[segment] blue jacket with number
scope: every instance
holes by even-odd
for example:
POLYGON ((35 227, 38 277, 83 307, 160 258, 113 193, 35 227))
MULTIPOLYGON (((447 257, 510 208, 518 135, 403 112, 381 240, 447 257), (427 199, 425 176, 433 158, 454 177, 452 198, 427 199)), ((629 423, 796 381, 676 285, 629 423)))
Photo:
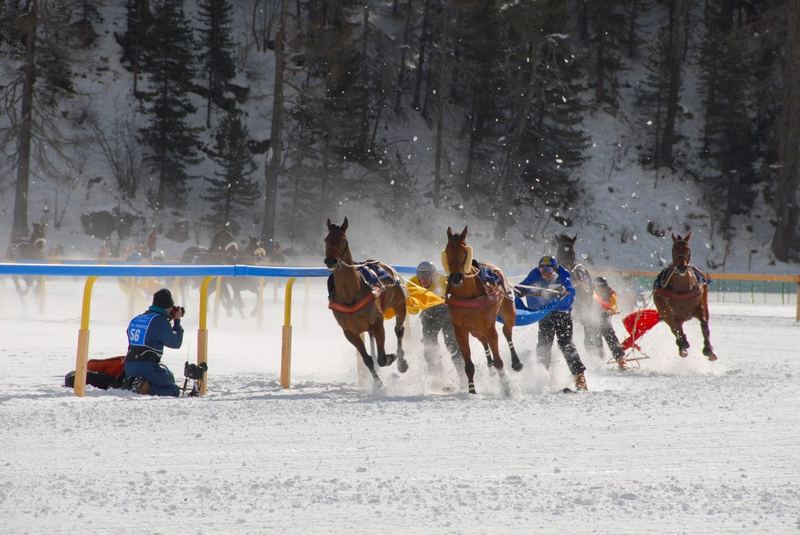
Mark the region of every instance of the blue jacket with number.
MULTIPOLYGON (((556 276, 551 282, 544 279, 539 268, 534 268, 520 284, 524 286, 532 286, 555 290, 559 290, 562 286, 567 290, 567 294, 563 297, 559 297, 557 293, 544 292, 539 296, 528 295, 526 298, 528 308, 532 310, 537 310, 554 301, 560 299, 560 303, 554 306, 553 311, 570 312, 576 292, 571 280, 570 274, 565 268, 558 266, 556 272, 556 276)), ((523 287, 522 291, 532 291, 523 287)))
POLYGON ((174 327, 170 322, 167 310, 152 305, 146 312, 133 318, 128 326, 127 333, 129 343, 127 359, 160 362, 164 346, 176 349, 181 348, 184 331, 178 319, 174 320, 174 327))

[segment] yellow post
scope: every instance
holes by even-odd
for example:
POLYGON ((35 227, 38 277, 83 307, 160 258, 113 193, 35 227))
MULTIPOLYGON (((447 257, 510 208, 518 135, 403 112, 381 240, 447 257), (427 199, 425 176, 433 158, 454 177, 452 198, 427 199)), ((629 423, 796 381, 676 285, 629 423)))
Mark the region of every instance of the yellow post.
POLYGON ((797 284, 796 303, 796 321, 800 321, 800 276, 798 276, 796 280, 797 284))
POLYGON ((292 289, 296 278, 292 277, 287 280, 285 291, 284 323, 282 330, 281 365, 281 373, 280 380, 282 388, 290 388, 291 364, 291 336, 292 332, 291 319, 292 289))
POLYGON ((219 311, 221 299, 222 277, 217 277, 216 281, 215 294, 214 314, 213 319, 213 326, 218 327, 219 311))
MULTIPOLYGON (((208 341, 207 320, 207 314, 208 288, 213 276, 205 276, 200 287, 199 320, 197 350, 197 365, 207 362, 208 341)), ((198 381, 199 391, 201 395, 207 394, 207 372, 205 372, 202 379, 198 381)))
POLYGON ((88 357, 89 337, 89 325, 91 302, 92 289, 97 276, 89 276, 86 281, 83 295, 82 310, 77 349, 74 384, 74 394, 81 397, 85 395, 86 379, 88 357))
POLYGON ((262 328, 263 322, 263 312, 264 300, 263 298, 265 281, 264 277, 258 277, 257 303, 257 325, 259 329, 262 328))

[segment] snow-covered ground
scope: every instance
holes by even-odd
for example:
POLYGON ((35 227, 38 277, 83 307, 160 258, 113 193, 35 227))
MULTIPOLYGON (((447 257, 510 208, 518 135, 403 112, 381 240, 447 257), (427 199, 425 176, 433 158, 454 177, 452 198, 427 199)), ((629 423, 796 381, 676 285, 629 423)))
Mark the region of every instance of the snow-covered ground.
MULTIPOLYGON (((401 377, 394 368, 380 370, 387 388, 379 394, 357 383, 356 358, 326 308, 322 283, 298 283, 295 287, 293 388, 283 391, 278 383, 282 291, 268 287, 264 326, 224 314, 210 331, 209 394, 203 398, 163 399, 89 388, 86 398, 77 398, 60 383, 74 365, 82 282, 50 279, 44 313, 30 300, 19 300, 9 280, 0 280, 0 385, 0 533, 119 532, 434 533, 796 533, 800 527, 800 366, 794 304, 711 303, 712 340, 721 359, 712 365, 702 357, 699 324, 689 323, 690 358, 680 360, 673 340, 662 324, 646 335, 642 346, 652 358, 623 374, 585 354, 589 393, 569 395, 559 392, 571 380, 559 353, 550 376, 532 359, 537 327, 518 328, 514 335, 526 369, 511 376, 512 395, 505 398, 482 362, 478 367, 476 396, 445 390, 458 385, 455 370, 446 362, 444 379, 425 377, 417 318, 408 337, 409 372, 401 377)), ((96 285, 92 316, 90 358, 113 356, 124 352, 127 302, 115 281, 101 280, 96 285)), ((188 299, 185 348, 167 352, 165 362, 180 376, 184 359, 196 351, 197 302, 194 294, 188 299)))

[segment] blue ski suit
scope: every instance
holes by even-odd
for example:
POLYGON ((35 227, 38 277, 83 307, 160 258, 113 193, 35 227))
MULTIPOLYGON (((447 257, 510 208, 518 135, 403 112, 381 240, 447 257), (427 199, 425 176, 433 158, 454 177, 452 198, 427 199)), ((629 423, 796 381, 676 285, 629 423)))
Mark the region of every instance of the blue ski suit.
POLYGON ((152 305, 147 311, 133 318, 130 323, 126 332, 128 337, 129 345, 125 363, 125 373, 127 377, 141 376, 150 384, 149 395, 167 395, 176 397, 180 395, 179 387, 175 383, 174 375, 161 361, 164 346, 176 349, 181 348, 184 330, 180 324, 180 319, 174 319, 174 325, 170 323, 169 312, 165 309, 152 305))

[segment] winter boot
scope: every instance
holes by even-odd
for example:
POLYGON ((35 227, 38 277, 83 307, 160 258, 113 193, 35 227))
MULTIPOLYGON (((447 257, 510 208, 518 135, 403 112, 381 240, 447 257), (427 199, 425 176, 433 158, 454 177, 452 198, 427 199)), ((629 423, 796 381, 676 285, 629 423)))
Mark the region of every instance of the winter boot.
POLYGON ((149 382, 145 378, 141 376, 136 376, 133 380, 131 384, 131 390, 135 393, 142 395, 147 395, 149 392, 149 382))
POLYGON ((625 359, 623 355, 622 357, 618 357, 616 360, 617 365, 620 370, 624 370, 627 369, 627 364, 625 359))
POLYGON ((575 376, 575 386, 576 390, 588 390, 587 385, 583 371, 575 376))

